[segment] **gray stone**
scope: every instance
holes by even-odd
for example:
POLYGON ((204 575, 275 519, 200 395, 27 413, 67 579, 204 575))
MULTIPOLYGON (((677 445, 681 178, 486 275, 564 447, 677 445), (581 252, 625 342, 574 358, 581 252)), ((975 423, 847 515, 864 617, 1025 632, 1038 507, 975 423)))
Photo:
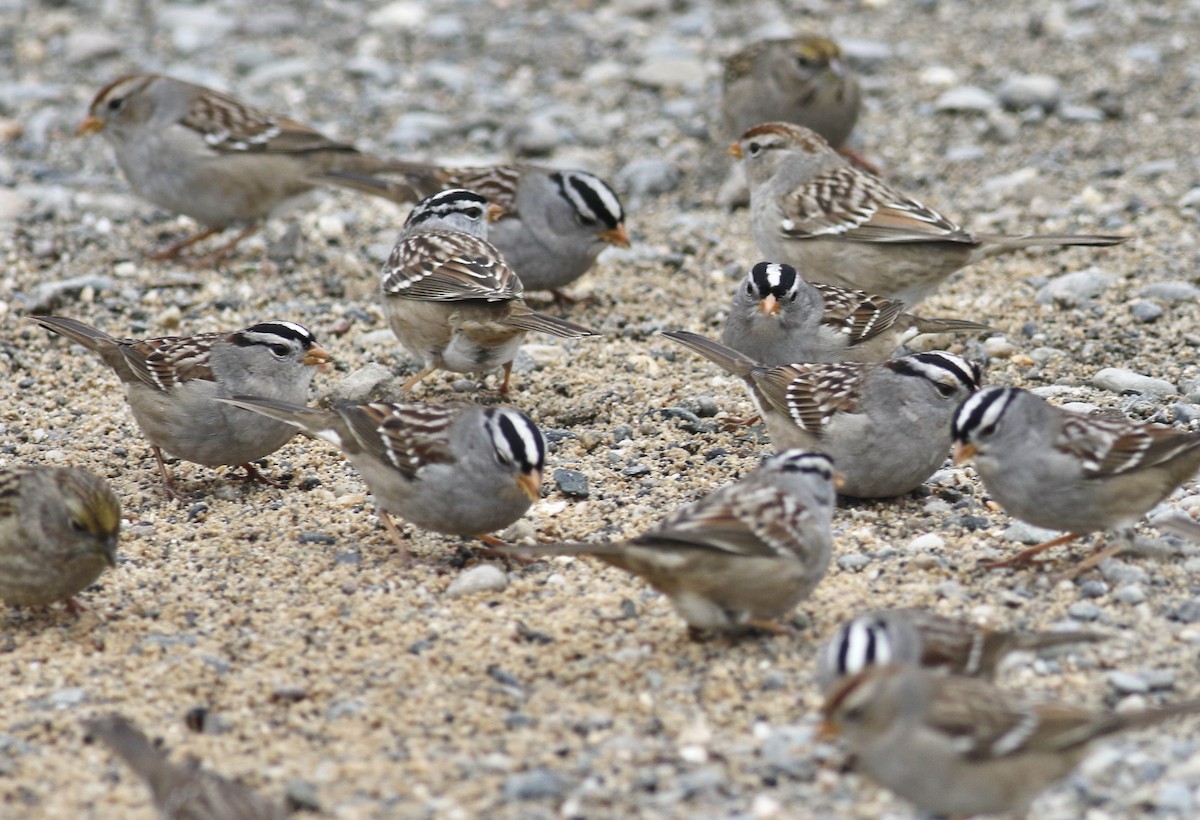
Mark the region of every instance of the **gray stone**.
POLYGON ((1122 368, 1109 367, 1101 370, 1093 377, 1092 383, 1095 387, 1122 394, 1126 393, 1147 394, 1164 397, 1178 395, 1178 389, 1170 382, 1141 374, 1122 368))
POLYGON ((859 553, 840 556, 837 561, 838 566, 842 569, 848 571, 855 571, 860 570, 871 563, 872 557, 859 553))
POLYGON ((548 116, 535 116, 511 130, 507 136, 508 144, 515 153, 525 156, 544 156, 552 153, 561 145, 569 141, 568 136, 553 118, 548 116))
POLYGON ((86 63, 101 57, 106 57, 119 53, 122 47, 122 41, 107 31, 91 29, 81 29, 70 33, 63 44, 63 58, 66 63, 76 65, 86 63))
POLYGON ((1079 590, 1082 597, 1087 598, 1098 598, 1102 597, 1108 593, 1109 587, 1105 582, 1097 580, 1087 580, 1080 585, 1079 590))
POLYGON ((0 222, 8 222, 13 221, 29 212, 31 205, 30 199, 20 192, 7 188, 0 188, 0 222))
POLYGON ((677 169, 667 160, 651 157, 632 160, 620 170, 617 176, 617 183, 628 195, 631 201, 637 201, 649 196, 654 196, 676 190, 680 181, 680 175, 677 169))
POLYGON ((570 790, 570 784, 561 774, 541 768, 514 774, 506 778, 502 786, 504 797, 509 800, 528 800, 548 798, 561 798, 570 790))
POLYGON ((998 99, 989 92, 976 86, 966 85, 947 90, 938 97, 934 104, 935 110, 941 112, 988 112, 998 107, 998 99))
POLYGON ((1113 599, 1121 603, 1129 605, 1137 605, 1143 603, 1146 599, 1146 595, 1142 587, 1138 584, 1128 584, 1117 589, 1113 594, 1113 599))
POLYGON ((560 492, 569 497, 586 499, 590 495, 587 476, 580 471, 567 469, 559 469, 554 472, 553 477, 560 492))
POLYGON ((1080 621, 1093 621, 1100 617, 1100 610, 1095 604, 1088 602, 1077 602, 1068 607, 1067 613, 1070 617, 1080 621))
POLYGON ((157 10, 155 23, 169 30, 172 43, 177 50, 187 54, 214 45, 231 31, 237 22, 233 17, 217 12, 209 5, 198 6, 170 5, 157 10))
POLYGON ((1109 684, 1121 695, 1133 694, 1143 694, 1150 691, 1150 685, 1138 675, 1122 671, 1114 671, 1109 673, 1108 678, 1109 684))
POLYGON ((1138 321, 1142 323, 1152 323, 1161 318, 1164 314, 1164 309, 1153 301, 1139 299, 1133 301, 1130 305, 1130 311, 1133 317, 1138 321))
POLYGON ((1154 793, 1153 802, 1157 809, 1167 811, 1182 817, 1189 816, 1194 816, 1195 802, 1191 788, 1186 782, 1172 781, 1160 784, 1154 793))
POLYGON ((450 584, 445 593, 447 597, 454 598, 487 592, 500 592, 507 588, 508 581, 507 576, 503 571, 493 564, 479 564, 463 572, 450 584))
POLYGON ((1055 110, 1061 101, 1061 84, 1057 78, 1047 75, 1025 75, 1010 78, 1001 85, 996 95, 1002 104, 1007 108, 1017 110, 1036 107, 1048 112, 1055 110))
POLYGON ((1061 276, 1051 281, 1040 289, 1034 297, 1039 304, 1053 304, 1063 308, 1076 307, 1104 292, 1115 281, 1115 277, 1093 267, 1061 276))
POLYGON ((381 386, 392 380, 392 372, 386 367, 374 361, 350 373, 335 386, 330 393, 334 400, 361 403, 380 398, 376 393, 381 386))
POLYGON ((703 63, 694 57, 676 54, 653 57, 646 60, 634 69, 632 76, 633 81, 641 85, 659 89, 676 89, 699 90, 703 85, 706 73, 703 63))
POLYGON ((1149 284, 1142 288, 1139 295, 1144 298, 1159 299, 1171 303, 1200 300, 1200 288, 1190 282, 1177 280, 1168 280, 1149 284))
POLYGON ((1094 106, 1069 103, 1062 103, 1056 113, 1059 118, 1066 122, 1101 122, 1108 118, 1103 110, 1094 106))

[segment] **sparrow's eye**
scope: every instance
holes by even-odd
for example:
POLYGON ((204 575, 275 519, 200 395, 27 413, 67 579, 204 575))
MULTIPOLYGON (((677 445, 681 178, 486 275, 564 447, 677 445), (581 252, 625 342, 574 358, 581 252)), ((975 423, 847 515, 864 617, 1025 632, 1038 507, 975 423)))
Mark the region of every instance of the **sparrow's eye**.
POLYGON ((796 62, 799 68, 803 71, 809 71, 818 65, 816 61, 807 56, 801 55, 796 58, 796 62))
POLYGON ((269 348, 273 355, 279 358, 283 358, 287 356, 290 350, 287 345, 281 343, 269 344, 269 348))
POLYGON ((746 291, 748 295, 753 295, 754 291, 754 287, 753 283, 748 282, 746 286, 746 291))
POLYGON ((757 142, 750 142, 747 147, 747 151, 748 155, 752 156, 756 156, 761 152, 763 148, 761 144, 757 142))
POLYGON ((952 383, 937 381, 933 384, 941 396, 948 398, 952 396, 956 393, 956 386, 952 383))
POLYGON ((123 107, 125 100, 119 97, 108 100, 107 107, 110 111, 119 111, 123 107))

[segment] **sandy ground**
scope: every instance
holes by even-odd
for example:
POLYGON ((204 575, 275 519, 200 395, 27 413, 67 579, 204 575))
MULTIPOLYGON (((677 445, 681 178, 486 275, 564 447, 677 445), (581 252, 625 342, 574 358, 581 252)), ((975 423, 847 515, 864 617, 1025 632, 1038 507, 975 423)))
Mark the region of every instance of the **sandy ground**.
MULTIPOLYGON (((67 292, 53 308, 124 336, 231 330, 273 316, 304 322, 338 359, 337 372, 318 377, 313 399, 372 361, 410 373, 375 303, 376 274, 405 209, 336 192, 314 194, 216 271, 147 262, 141 253, 193 228, 132 198, 102 142, 68 138, 95 88, 126 70, 149 67, 190 74, 377 150, 433 157, 504 158, 503 135, 550 109, 569 136, 551 161, 585 166, 613 179, 634 160, 664 160, 682 176, 673 192, 626 197, 635 247, 610 253, 572 290, 595 298, 565 312, 606 336, 565 344, 540 338, 511 398, 553 436, 543 497, 514 535, 542 540, 608 538, 640 532, 668 511, 744 474, 767 449, 762 429, 725 433, 715 417, 692 423, 665 408, 743 413, 750 407, 735 382, 655 333, 675 326, 717 335, 733 279, 757 259, 744 211, 728 216, 710 204, 725 161, 703 131, 714 85, 647 87, 631 75, 672 46, 716 78, 716 59, 765 26, 810 26, 855 43, 868 95, 858 140, 900 186, 975 229, 1119 231, 1135 238, 1121 249, 1012 256, 975 266, 922 306, 924 314, 970 318, 1003 329, 1012 347, 988 363, 990 383, 1065 387, 1062 396, 1197 430, 1196 298, 1149 298, 1162 315, 1144 322, 1132 308, 1151 282, 1192 282, 1197 261, 1194 139, 1200 66, 1188 44, 1200 11, 1184 3, 1069 4, 911 3, 811 3, 794 18, 772 5, 633 2, 577 5, 437 3, 413 29, 366 29, 357 3, 251 11, 234 4, 109 3, 93 16, 80 4, 40 4, 0 3, 1 124, 25 126, 0 155, 0 181, 25 205, 0 235, 0 462, 81 465, 111 480, 124 506, 120 566, 81 596, 89 612, 12 610, 0 615, 5 700, 0 708, 0 814, 12 817, 152 817, 147 790, 105 750, 82 744, 81 718, 120 710, 173 750, 276 796, 300 797, 331 817, 695 817, 908 816, 905 805, 840 767, 843 755, 814 741, 813 649, 840 621, 869 606, 920 605, 998 625, 1041 628, 1074 619, 1114 635, 1108 643, 1012 667, 1003 682, 1103 708, 1200 696, 1197 548, 1171 539, 1157 553, 1127 556, 1071 584, 1032 570, 984 573, 975 565, 1017 548, 969 468, 947 468, 932 487, 897 501, 848 504, 837 513, 835 566, 797 616, 795 637, 692 643, 665 601, 636 580, 582 558, 511 569, 507 590, 454 599, 444 591, 475 559, 466 543, 405 528, 418 561, 406 568, 354 471, 326 444, 298 438, 267 460, 266 471, 289 488, 246 487, 222 471, 173 463, 186 503, 165 502, 152 458, 106 368, 22 319, 37 285, 87 275, 107 280, 67 292), (1066 103, 1112 112, 1100 122, 1026 113, 935 113, 934 102, 950 86, 996 89, 1012 76, 1053 74, 1066 103), (1035 302, 1036 291, 1053 278, 1093 266, 1112 277, 1107 288, 1076 307, 1035 302), (1092 387, 1094 373, 1115 365, 1179 385, 1179 396, 1125 396, 1092 387), (433 143, 404 147, 388 135, 400 111, 437 110, 457 125, 433 143), (174 19, 182 10, 233 22, 218 40, 193 48, 174 19), (590 497, 566 498, 550 478, 558 468, 584 472, 590 497), (266 249, 296 228, 302 245, 294 261, 271 261, 266 249), (1112 686, 1111 671, 1143 675, 1150 691, 1130 694, 1112 686), (119 41, 93 57, 77 39, 84 33, 119 41), (425 35, 458 20, 462 36, 425 35), (391 73, 359 74, 368 56, 391 73), (929 532, 941 545, 908 547, 929 532), (433 83, 429 64, 450 67, 433 83)), ((1200 801, 1196 722, 1118 740, 1037 805, 1041 817, 1183 816, 1200 801)), ((432 376, 418 395, 496 402, 495 381, 432 376)), ((1197 488, 1190 482, 1170 503, 1193 510, 1197 488)), ((952 347, 980 358, 981 345, 952 347)))

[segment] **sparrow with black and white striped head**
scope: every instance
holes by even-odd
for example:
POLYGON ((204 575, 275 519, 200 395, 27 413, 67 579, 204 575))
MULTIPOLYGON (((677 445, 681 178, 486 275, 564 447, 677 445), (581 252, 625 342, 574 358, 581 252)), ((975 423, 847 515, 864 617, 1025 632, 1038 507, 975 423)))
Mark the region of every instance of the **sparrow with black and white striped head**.
POLYGON ((985 325, 957 319, 927 319, 904 312, 904 303, 852 289, 805 281, 793 266, 783 263, 761 262, 753 266, 736 289, 722 337, 723 343, 764 365, 829 362, 881 362, 890 356, 902 345, 917 335, 935 333, 984 333, 994 330, 985 325))
POLYGON ((455 404, 389 403, 343 404, 328 411, 243 394, 223 402, 301 429, 336 446, 359 472, 374 497, 379 516, 400 549, 409 552, 390 515, 396 515, 423 529, 446 534, 475 537, 495 547, 501 543, 487 534, 507 527, 521 518, 538 497, 545 460, 545 439, 529 416, 514 408, 455 404))
POLYGON ((512 546, 504 551, 519 555, 590 555, 645 579, 652 587, 664 594, 695 636, 710 632, 738 633, 751 629, 786 632, 777 622, 810 594, 828 570, 832 545, 830 523, 836 498, 834 465, 826 455, 788 449, 764 459, 758 467, 739 480, 677 510, 655 528, 626 542, 585 542, 512 546))
POLYGON ((562 290, 590 270, 601 252, 608 247, 630 247, 624 212, 618 196, 602 179, 584 171, 556 169, 527 164, 451 168, 428 164, 395 162, 386 169, 388 174, 398 173, 403 179, 349 173, 333 173, 320 177, 321 181, 359 190, 403 202, 418 200, 446 190, 458 188, 477 192, 498 210, 486 236, 515 272, 526 291, 549 290, 561 301, 576 301, 562 290))
POLYGON ((598 334, 573 322, 534 311, 523 301, 523 284, 498 249, 487 240, 487 216, 496 211, 479 193, 453 188, 429 197, 413 208, 381 274, 381 299, 391 328, 403 346, 422 359, 425 366, 402 386, 405 392, 438 368, 459 373, 482 373, 503 367, 502 395, 507 393, 512 363, 528 331, 538 331, 564 338, 576 338, 598 334))
POLYGON ((769 122, 750 127, 727 151, 743 161, 751 193, 751 224, 754 238, 764 258, 793 265, 811 281, 840 285, 899 300, 911 307, 930 294, 957 269, 994 255, 1036 246, 1082 245, 1103 246, 1121 244, 1128 236, 1051 234, 1014 236, 971 233, 937 211, 901 193, 877 177, 848 163, 818 134, 805 127, 783 122, 769 122))
POLYGON ((332 361, 310 331, 297 323, 279 320, 263 322, 235 332, 139 340, 115 338, 78 320, 54 316, 29 316, 31 320, 97 354, 118 376, 135 420, 150 443, 169 496, 176 497, 173 481, 163 458, 163 452, 205 466, 243 466, 249 478, 273 485, 250 463, 276 451, 296 433, 291 426, 215 402, 216 398, 252 390, 269 397, 292 402, 306 401, 315 367, 332 361))
POLYGON ((1035 651, 1068 644, 1098 642, 1107 637, 1099 633, 1074 630, 1039 632, 996 630, 915 608, 877 609, 860 615, 844 623, 818 654, 817 682, 822 691, 826 691, 837 682, 871 667, 894 663, 913 664, 949 673, 993 679, 1002 660, 1013 651, 1035 651))
POLYGON ((1057 408, 1032 393, 1015 387, 992 387, 969 398, 956 411, 953 422, 956 462, 971 460, 987 491, 1007 513, 1034 526, 1063 531, 1068 534, 1028 549, 993 566, 1009 566, 1028 562, 1034 555, 1089 533, 1110 530, 1124 531, 1117 543, 1097 552, 1073 566, 1067 576, 1074 577, 1128 546, 1134 524, 1200 469, 1200 435, 1163 426, 1085 414, 1057 408))
POLYGON ((956 817, 1010 813, 1024 817, 1035 797, 1069 774, 1084 757, 1093 742, 1120 732, 1153 725, 1200 711, 1200 700, 1185 701, 1160 708, 1098 714, 1069 703, 1032 700, 979 678, 942 674, 907 663, 871 667, 838 683, 830 692, 823 707, 822 740, 839 736, 855 758, 855 768, 929 815, 956 817))
POLYGON ((863 498, 893 497, 913 491, 945 463, 950 451, 950 417, 961 401, 978 388, 983 374, 978 365, 946 352, 918 353, 878 363, 800 363, 767 367, 712 339, 685 331, 672 331, 662 334, 714 362, 743 380, 776 449, 797 447, 827 453, 834 461, 843 480, 838 490, 844 495, 863 498))

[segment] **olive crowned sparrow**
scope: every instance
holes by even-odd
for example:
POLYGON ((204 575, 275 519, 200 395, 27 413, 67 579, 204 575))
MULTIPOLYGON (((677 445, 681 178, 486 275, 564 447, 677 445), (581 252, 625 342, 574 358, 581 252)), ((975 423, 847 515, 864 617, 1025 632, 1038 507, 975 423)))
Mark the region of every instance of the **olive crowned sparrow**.
POLYGON ((805 34, 793 37, 765 39, 754 42, 725 59, 721 103, 722 139, 733 139, 754 125, 765 122, 782 121, 800 124, 820 134, 834 147, 840 147, 849 136, 858 118, 861 105, 861 94, 858 83, 847 67, 838 44, 822 36, 805 34))
POLYGON ((0 470, 0 600, 13 605, 43 605, 66 599, 69 609, 81 609, 73 596, 93 583, 107 567, 115 567, 117 540, 120 523, 120 504, 106 481, 79 468, 16 467, 0 470))
POLYGON ((783 631, 775 620, 785 616, 814 589, 827 570, 831 549, 830 522, 836 497, 834 467, 828 456, 791 449, 764 459, 761 465, 741 479, 675 511, 657 527, 624 543, 568 543, 510 547, 517 554, 590 555, 641 577, 670 600, 693 634, 706 631, 737 632, 750 628, 783 631))
POLYGON ((385 314, 401 345, 424 360, 424 368, 409 379, 402 388, 406 391, 438 368, 461 373, 480 373, 503 367, 504 373, 500 394, 507 394, 512 363, 528 330, 539 331, 565 338, 592 336, 596 333, 575 323, 531 310, 522 297, 522 283, 497 249, 486 240, 489 205, 481 195, 459 188, 436 193, 417 204, 409 215, 382 272, 380 289, 385 314))
POLYGON ((919 353, 879 363, 799 364, 766 367, 721 344, 694 333, 673 331, 662 334, 707 358, 742 379, 767 428, 774 448, 800 447, 827 453, 833 458, 843 479, 838 489, 844 496, 876 498, 900 496, 918 487, 944 464, 950 451, 950 417, 962 399, 978 388, 982 374, 978 365, 946 352, 919 353))
POLYGON ((904 312, 904 303, 841 287, 806 282, 793 266, 782 263, 761 262, 753 266, 735 291, 722 336, 722 342, 763 365, 826 362, 880 362, 888 358, 898 347, 917 335, 932 333, 977 333, 993 332, 988 326, 964 320, 923 318, 904 312))
POLYGON ((220 401, 295 426, 336 446, 357 469, 374 496, 378 514, 398 546, 407 554, 408 548, 388 514, 399 515, 418 527, 440 533, 476 537, 494 546, 500 542, 485 534, 505 527, 520 519, 538 497, 545 460, 545 442, 539 429, 526 414, 514 408, 454 404, 388 403, 344 404, 327 411, 251 396, 238 396, 220 401))
POLYGON ((313 188, 315 175, 336 171, 370 172, 387 166, 387 161, 359 152, 353 145, 333 140, 301 122, 263 112, 234 97, 189 82, 157 74, 140 73, 120 77, 98 90, 78 131, 80 135, 99 133, 110 143, 127 181, 136 194, 171 212, 190 216, 206 226, 205 230, 152 256, 162 259, 172 258, 193 244, 235 226, 242 229, 230 242, 197 261, 211 264, 226 255, 280 204, 313 188))
POLYGON ((162 455, 163 451, 182 459, 207 466, 243 466, 248 477, 270 484, 250 463, 276 451, 296 433, 292 426, 214 402, 215 398, 253 390, 268 397, 292 401, 306 401, 314 367, 332 360, 308 329, 288 321, 266 321, 232 333, 212 333, 186 337, 168 337, 143 340, 118 339, 75 319, 53 316, 29 316, 31 320, 93 351, 118 375, 134 418, 150 443, 169 496, 176 496, 174 484, 162 455))
POLYGON ((980 678, 941 674, 913 665, 895 664, 870 667, 836 685, 825 700, 823 737, 839 735, 855 757, 857 769, 924 811, 937 815, 962 816, 1008 812, 1023 815, 1035 797, 1069 773, 1086 754, 1092 742, 1122 731, 1147 726, 1200 711, 1200 701, 1186 701, 1162 708, 1100 715, 1074 705, 1058 702, 1031 702, 980 678))
POLYGON ((117 714, 84 721, 86 740, 100 740, 125 761, 146 783, 150 790, 161 820, 282 820, 288 815, 281 804, 267 801, 245 785, 194 766, 179 766, 171 763, 163 750, 154 746, 146 736, 127 719, 117 714))
MULTIPOLYGON (((1064 536, 1025 550, 993 567, 1023 563, 1044 550, 1092 532, 1113 529, 1126 530, 1200 468, 1200 435, 1167 427, 1089 415, 1056 408, 1034 394, 1017 388, 992 386, 963 402, 954 415, 952 426, 956 461, 974 460, 974 466, 989 494, 1011 515, 1033 525, 1068 532, 1064 536)), ((1068 575, 1077 575, 1127 546, 1124 539, 1076 564, 1068 575)))
POLYGON ((1001 662, 1008 654, 1018 651, 1034 651, 1068 644, 1098 642, 1108 637, 1099 633, 1074 630, 1043 632, 996 630, 915 608, 876 609, 857 616, 843 624, 819 652, 817 679, 819 687, 825 691, 836 682, 868 667, 896 663, 914 664, 957 674, 993 679, 1001 662))
POLYGON ((389 173, 398 173, 402 180, 346 173, 323 174, 320 180, 400 201, 414 201, 454 188, 476 191, 498 210, 486 236, 517 275, 525 290, 551 290, 560 301, 576 301, 561 290, 591 269, 601 251, 609 246, 630 247, 624 213, 619 198, 603 180, 584 171, 556 169, 527 164, 453 168, 427 164, 396 162, 389 167, 389 173))
POLYGON ((858 289, 915 305, 958 269, 992 255, 1039 245, 1114 245, 1127 241, 1128 236, 1059 234, 1012 236, 971 233, 936 211, 899 192, 875 176, 850 165, 820 135, 802 126, 774 121, 749 128, 729 149, 729 153, 743 160, 751 192, 751 225, 756 243, 765 258, 794 265, 808 280, 858 289))

